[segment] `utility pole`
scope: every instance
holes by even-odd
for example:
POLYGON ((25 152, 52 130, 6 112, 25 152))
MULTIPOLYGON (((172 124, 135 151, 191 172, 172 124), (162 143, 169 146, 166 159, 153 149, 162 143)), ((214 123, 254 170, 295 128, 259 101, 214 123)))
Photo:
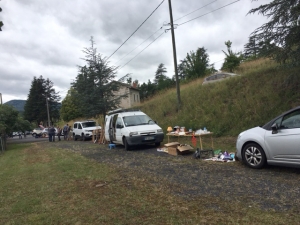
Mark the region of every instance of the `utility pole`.
POLYGON ((173 54, 174 61, 175 77, 176 82, 177 98, 177 105, 178 111, 181 107, 180 88, 179 84, 178 71, 177 64, 176 47, 175 41, 174 26, 173 22, 172 9, 171 0, 168 0, 169 4, 170 23, 171 29, 172 38, 173 54))
POLYGON ((47 109, 48 123, 48 129, 50 126, 50 118, 49 109, 48 102, 48 98, 46 95, 46 101, 47 109))

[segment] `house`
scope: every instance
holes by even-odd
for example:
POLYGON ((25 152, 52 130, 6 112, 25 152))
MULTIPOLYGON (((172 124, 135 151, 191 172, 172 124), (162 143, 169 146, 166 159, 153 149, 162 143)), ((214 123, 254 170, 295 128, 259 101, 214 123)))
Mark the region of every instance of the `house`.
POLYGON ((140 95, 139 90, 136 83, 133 83, 133 85, 128 84, 119 82, 118 81, 114 81, 112 82, 117 82, 120 87, 119 91, 114 93, 116 96, 121 95, 128 94, 128 97, 126 98, 122 98, 120 103, 119 106, 121 108, 125 108, 123 109, 130 108, 131 108, 139 104, 140 104, 140 95))

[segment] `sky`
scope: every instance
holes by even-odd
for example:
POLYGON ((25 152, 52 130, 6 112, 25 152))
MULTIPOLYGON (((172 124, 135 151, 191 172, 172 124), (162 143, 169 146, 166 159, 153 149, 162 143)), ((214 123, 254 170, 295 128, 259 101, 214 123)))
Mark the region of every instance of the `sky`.
MULTIPOLYGON (((140 84, 149 81, 153 82, 155 73, 160 63, 164 64, 167 70, 167 76, 171 78, 174 74, 174 67, 171 32, 169 28, 170 17, 168 0, 62 0, 0 0, 0 6, 2 10, 0 17, 4 24, 0 33, 0 92, 2 96, 3 103, 13 100, 26 100, 34 77, 48 78, 53 82, 55 90, 63 99, 78 74, 78 66, 85 66, 83 49, 91 46, 89 40, 93 37, 97 51, 102 57, 106 57, 110 66, 118 67, 116 80, 130 73, 131 80, 138 80, 140 84)), ((172 7, 175 30, 176 53, 178 63, 185 58, 187 54, 200 48, 204 47, 208 53, 210 62, 218 71, 221 67, 225 56, 222 50, 226 51, 225 41, 232 41, 232 50, 236 52, 243 51, 244 45, 248 42, 249 36, 255 29, 267 22, 267 18, 257 14, 247 14, 251 9, 270 2, 272 0, 260 0, 256 1, 248 0, 172 0, 172 7)))

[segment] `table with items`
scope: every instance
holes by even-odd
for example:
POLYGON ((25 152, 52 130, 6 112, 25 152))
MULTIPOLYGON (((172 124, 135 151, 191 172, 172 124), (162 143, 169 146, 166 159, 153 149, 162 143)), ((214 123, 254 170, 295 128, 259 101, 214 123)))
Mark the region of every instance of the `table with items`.
POLYGON ((168 142, 170 142, 169 139, 171 137, 176 137, 178 138, 178 142, 179 142, 179 138, 186 137, 197 138, 195 139, 199 138, 200 148, 200 150, 203 150, 203 145, 202 138, 203 136, 207 136, 210 135, 211 141, 211 149, 213 149, 213 140, 212 136, 213 134, 212 132, 208 132, 199 134, 195 134, 186 132, 185 134, 175 133, 172 132, 170 133, 165 134, 168 136, 168 142))

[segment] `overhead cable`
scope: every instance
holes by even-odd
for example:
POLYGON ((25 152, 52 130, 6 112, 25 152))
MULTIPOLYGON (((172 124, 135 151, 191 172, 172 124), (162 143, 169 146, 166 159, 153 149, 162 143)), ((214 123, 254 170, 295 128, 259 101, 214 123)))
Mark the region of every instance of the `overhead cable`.
POLYGON ((151 35, 141 43, 132 50, 129 52, 124 56, 115 63, 117 63, 123 59, 128 55, 131 53, 144 43, 149 39, 161 29, 163 28, 161 27, 151 35))
POLYGON ((107 59, 107 60, 113 55, 127 42, 139 29, 151 16, 162 4, 164 1, 165 0, 163 0, 150 15, 146 18, 138 28, 121 44, 122 45, 118 47, 107 59))
POLYGON ((202 15, 194 18, 178 25, 179 26, 187 23, 199 18, 209 14, 216 11, 226 7, 235 3, 241 0, 237 0, 233 2, 232 2, 217 9, 202 15))
POLYGON ((120 70, 121 69, 129 63, 134 59, 140 54, 153 43, 165 33, 164 31, 163 33, 162 33, 156 38, 148 45, 143 49, 141 50, 143 51, 141 51, 130 60, 125 64, 119 68, 117 69, 120 70))
POLYGON ((213 3, 217 1, 218 0, 216 0, 212 2, 197 9, 179 18, 173 21, 173 22, 176 21, 177 21, 195 12, 213 3))

